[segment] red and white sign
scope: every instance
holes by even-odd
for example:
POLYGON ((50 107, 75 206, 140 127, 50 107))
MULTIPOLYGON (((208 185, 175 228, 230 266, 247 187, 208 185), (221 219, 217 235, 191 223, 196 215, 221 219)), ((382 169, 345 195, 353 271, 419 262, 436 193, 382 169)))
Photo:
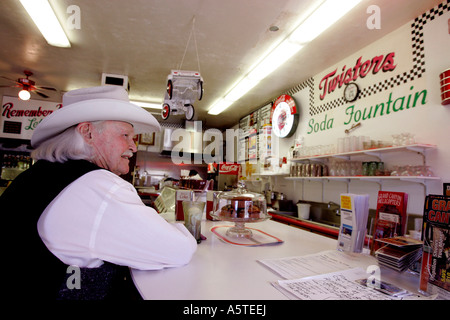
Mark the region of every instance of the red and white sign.
POLYGON ((296 123, 297 112, 297 108, 294 99, 290 96, 285 94, 278 97, 274 103, 272 107, 272 111, 271 120, 272 118, 273 131, 275 135, 281 138, 288 137, 293 134, 296 128, 297 122, 296 123))
POLYGON ((450 69, 446 70, 440 74, 440 85, 442 105, 446 105, 450 104, 450 69))
POLYGON ((221 163, 219 166, 219 174, 234 175, 238 175, 240 170, 240 164, 232 163, 221 163))
POLYGON ((3 96, 2 107, 0 118, 0 137, 6 138, 30 140, 35 128, 42 120, 44 118, 62 106, 61 103, 36 100, 23 101, 16 97, 3 96))
POLYGON ((274 111, 278 105, 284 102, 285 103, 289 106, 290 110, 290 114, 296 114, 297 112, 297 108, 294 100, 291 96, 284 94, 282 95, 280 95, 273 104, 272 109, 272 116, 274 111))

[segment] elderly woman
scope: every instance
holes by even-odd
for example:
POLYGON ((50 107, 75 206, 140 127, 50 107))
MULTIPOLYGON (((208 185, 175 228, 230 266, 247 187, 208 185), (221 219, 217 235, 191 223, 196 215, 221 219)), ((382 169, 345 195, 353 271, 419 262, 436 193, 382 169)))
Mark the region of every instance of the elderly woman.
POLYGON ((63 96, 63 107, 45 118, 36 128, 31 141, 34 150, 32 156, 36 161, 34 165, 15 179, 0 198, 4 221, 5 264, 11 276, 8 281, 10 294, 20 297, 28 296, 37 299, 47 298, 90 299, 123 298, 131 297, 136 293, 129 274, 129 268, 149 270, 181 266, 189 262, 196 249, 196 241, 182 224, 169 224, 153 209, 144 205, 132 185, 118 176, 129 171, 129 159, 137 149, 132 137, 137 133, 157 131, 161 128, 153 115, 130 103, 126 92, 122 87, 104 86, 70 91, 63 96))

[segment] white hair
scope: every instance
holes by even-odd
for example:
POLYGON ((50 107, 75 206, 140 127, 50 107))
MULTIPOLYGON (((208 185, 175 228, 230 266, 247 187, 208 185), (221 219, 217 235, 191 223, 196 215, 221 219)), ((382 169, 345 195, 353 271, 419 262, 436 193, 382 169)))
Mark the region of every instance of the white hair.
MULTIPOLYGON (((93 157, 93 148, 87 144, 77 129, 77 125, 70 127, 61 133, 41 143, 31 154, 32 158, 35 160, 46 160, 52 162, 65 162, 68 160, 80 160, 82 159, 90 161, 93 157)), ((97 130, 101 130, 103 121, 91 122, 97 130)))

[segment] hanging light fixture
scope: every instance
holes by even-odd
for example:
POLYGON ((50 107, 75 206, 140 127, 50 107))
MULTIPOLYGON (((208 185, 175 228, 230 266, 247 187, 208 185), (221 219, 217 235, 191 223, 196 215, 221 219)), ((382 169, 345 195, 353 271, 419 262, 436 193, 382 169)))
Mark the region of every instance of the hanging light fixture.
POLYGON ((31 96, 31 95, 29 91, 25 89, 21 90, 18 94, 19 99, 25 101, 29 100, 31 96))

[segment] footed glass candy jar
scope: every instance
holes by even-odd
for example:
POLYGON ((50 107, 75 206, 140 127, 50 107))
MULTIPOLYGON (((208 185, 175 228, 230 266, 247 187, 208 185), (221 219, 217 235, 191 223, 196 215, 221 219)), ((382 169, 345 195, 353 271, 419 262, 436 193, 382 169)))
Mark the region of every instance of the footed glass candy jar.
POLYGON ((266 198, 261 194, 250 192, 246 189, 243 182, 238 182, 238 188, 232 191, 220 193, 214 200, 214 210, 213 217, 219 220, 235 222, 235 226, 228 229, 226 235, 232 237, 252 237, 252 231, 245 227, 245 223, 260 222, 268 219, 271 217, 267 213, 266 198))

